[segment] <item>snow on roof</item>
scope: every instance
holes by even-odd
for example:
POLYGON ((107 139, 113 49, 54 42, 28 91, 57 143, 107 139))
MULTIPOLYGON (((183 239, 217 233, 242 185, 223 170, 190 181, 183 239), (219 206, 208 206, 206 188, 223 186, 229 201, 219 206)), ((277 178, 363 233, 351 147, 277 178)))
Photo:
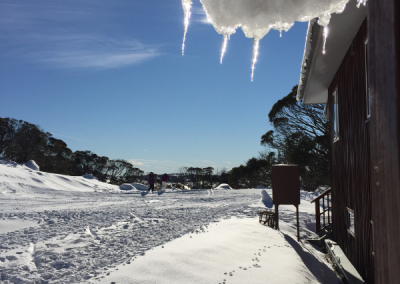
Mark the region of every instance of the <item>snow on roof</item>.
POLYGON ((343 59, 367 13, 366 7, 360 5, 360 0, 356 6, 356 0, 350 0, 345 11, 341 14, 332 15, 329 26, 329 36, 326 42, 326 47, 325 46, 324 31, 317 23, 316 19, 310 21, 307 33, 303 59, 301 67, 297 99, 302 100, 304 104, 311 104, 326 103, 328 96, 328 88, 334 77, 343 59), (326 48, 327 53, 322 52, 326 48))
MULTIPOLYGON (((319 18, 318 23, 323 26, 328 26, 332 13, 341 13, 345 8, 349 0, 282 0, 278 1, 274 0, 266 0, 262 1, 258 0, 200 0, 206 13, 207 17, 214 27, 217 32, 223 35, 223 41, 221 55, 221 62, 230 36, 236 32, 236 29, 240 27, 243 31, 246 37, 253 39, 253 57, 251 71, 251 78, 253 79, 254 66, 256 62, 260 40, 272 29, 280 31, 288 31, 293 25, 295 21, 309 21, 317 17, 319 18)), ((189 24, 190 12, 192 0, 182 0, 182 4, 184 12, 184 38, 182 48, 182 55, 184 50, 184 43, 189 24)), ((358 0, 358 4, 366 2, 366 0, 358 0)))

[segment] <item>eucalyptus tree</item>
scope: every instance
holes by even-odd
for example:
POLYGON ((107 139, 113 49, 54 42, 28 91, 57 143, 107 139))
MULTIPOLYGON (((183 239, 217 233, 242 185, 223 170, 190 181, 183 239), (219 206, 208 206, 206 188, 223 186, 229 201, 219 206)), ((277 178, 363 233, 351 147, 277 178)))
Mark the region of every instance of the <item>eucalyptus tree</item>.
POLYGON ((268 115, 269 121, 275 129, 267 132, 261 137, 261 144, 268 147, 270 151, 275 151, 281 162, 297 164, 300 166, 302 187, 307 190, 313 190, 319 185, 325 185, 330 183, 329 170, 329 122, 324 117, 324 105, 318 104, 306 105, 301 102, 296 100, 297 86, 295 86, 289 94, 274 104, 268 115))

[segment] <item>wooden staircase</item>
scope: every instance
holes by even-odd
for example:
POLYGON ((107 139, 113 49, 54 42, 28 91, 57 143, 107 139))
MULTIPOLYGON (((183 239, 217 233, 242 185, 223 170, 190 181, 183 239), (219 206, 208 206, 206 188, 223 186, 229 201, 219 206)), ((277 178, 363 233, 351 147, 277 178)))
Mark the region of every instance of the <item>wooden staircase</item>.
POLYGON ((321 231, 325 229, 332 224, 332 205, 331 192, 331 188, 329 188, 329 189, 310 202, 313 203, 315 202, 316 220, 316 233, 319 233, 321 231), (322 217, 322 227, 321 224, 321 215, 322 217), (321 210, 321 206, 322 208, 322 213, 321 210), (322 205, 321 203, 322 200, 322 205))

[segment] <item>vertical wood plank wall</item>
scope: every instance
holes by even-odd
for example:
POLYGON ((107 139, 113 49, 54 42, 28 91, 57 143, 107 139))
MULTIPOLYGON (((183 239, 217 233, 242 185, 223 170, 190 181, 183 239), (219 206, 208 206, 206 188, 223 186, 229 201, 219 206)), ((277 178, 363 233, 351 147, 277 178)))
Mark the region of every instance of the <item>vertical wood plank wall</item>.
POLYGON ((400 0, 370 0, 368 4, 369 45, 369 65, 374 72, 370 73, 369 79, 372 98, 372 117, 370 129, 371 137, 371 171, 372 214, 374 222, 375 284, 400 283, 400 0))
POLYGON ((369 131, 370 123, 367 118, 366 103, 365 47, 364 43, 367 37, 367 23, 365 19, 359 30, 341 64, 329 88, 329 96, 328 101, 331 136, 331 174, 332 180, 333 224, 334 239, 340 246, 360 274, 367 283, 374 283, 374 273, 372 250, 371 200, 370 177, 370 135, 369 131), (333 111, 333 94, 337 87, 338 93, 339 117, 339 140, 333 143, 333 124, 334 113, 333 111), (348 232, 348 215, 346 207, 354 209, 355 227, 355 237, 348 232))

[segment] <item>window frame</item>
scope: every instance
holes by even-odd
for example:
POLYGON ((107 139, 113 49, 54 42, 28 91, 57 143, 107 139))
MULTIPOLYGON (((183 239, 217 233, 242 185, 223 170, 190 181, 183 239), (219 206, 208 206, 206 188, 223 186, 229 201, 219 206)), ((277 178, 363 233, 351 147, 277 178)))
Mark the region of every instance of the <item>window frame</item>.
POLYGON ((355 217, 354 210, 348 207, 346 207, 347 215, 347 229, 348 233, 354 237, 356 237, 355 232, 355 217), (353 223, 350 221, 353 220, 353 223), (353 218, 350 217, 353 216, 353 218), (351 226, 352 225, 354 226, 351 226))
POLYGON ((338 93, 338 88, 336 87, 332 94, 333 98, 333 129, 334 133, 333 142, 335 142, 339 140, 339 129, 340 131, 339 124, 339 112, 338 93))
POLYGON ((368 65, 368 38, 366 38, 366 39, 364 42, 364 49, 365 57, 364 55, 365 73, 366 91, 366 106, 365 104, 366 110, 366 119, 369 120, 371 116, 371 100, 369 84, 368 77, 369 72, 368 65))

